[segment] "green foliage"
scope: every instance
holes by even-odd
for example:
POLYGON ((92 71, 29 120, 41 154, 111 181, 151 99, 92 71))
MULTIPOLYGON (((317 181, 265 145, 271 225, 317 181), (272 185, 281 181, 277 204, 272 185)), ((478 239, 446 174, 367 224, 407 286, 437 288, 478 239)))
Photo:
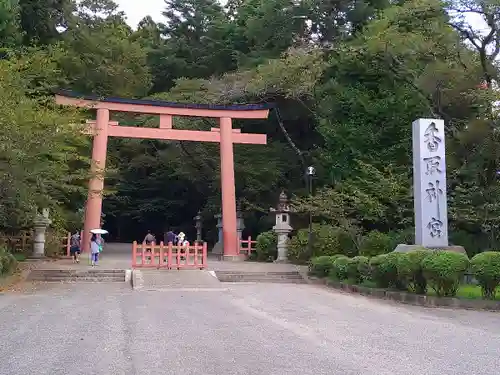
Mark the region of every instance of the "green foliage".
POLYGON ((333 268, 334 263, 337 258, 342 257, 342 255, 336 255, 332 256, 322 256, 316 257, 311 259, 309 266, 309 275, 319 277, 321 278, 329 276, 333 268))
POLYGON ((409 287, 409 289, 418 294, 425 294, 427 290, 427 282, 423 275, 422 262, 430 253, 428 250, 424 249, 414 250, 406 253, 402 253, 398 258, 397 267, 398 276, 403 283, 409 287))
MULTIPOLYGON (((35 99, 24 92, 29 83, 26 76, 20 74, 19 70, 24 67, 23 62, 15 62, 7 60, 0 60, 0 128, 0 159, 5 162, 0 164, 2 200, 0 207, 0 227, 19 228, 27 226, 37 208, 46 207, 58 209, 57 204, 62 202, 70 196, 78 197, 79 187, 84 185, 79 167, 88 165, 81 163, 78 155, 80 142, 76 133, 80 128, 70 125, 78 122, 78 115, 70 109, 61 109, 51 105, 45 105, 40 98, 35 99)), ((45 64, 51 66, 50 61, 45 64)))
POLYGON ((337 280, 342 281, 348 278, 348 268, 350 261, 349 257, 343 256, 339 256, 334 260, 332 268, 330 272, 330 274, 333 278, 337 280))
POLYGON ((469 260, 466 255, 461 253, 445 251, 436 251, 425 257, 421 263, 424 276, 428 283, 434 290, 438 296, 455 296, 463 276, 469 265, 469 260))
POLYGON ((360 254, 366 256, 370 257, 382 254, 388 253, 394 250, 394 239, 388 234, 377 231, 370 231, 367 235, 363 237, 360 247, 360 254))
POLYGON ((313 224, 312 239, 312 254, 308 254, 308 243, 309 233, 308 229, 300 229, 290 242, 289 256, 292 261, 303 263, 312 257, 324 255, 332 255, 339 254, 352 255, 356 253, 356 240, 348 230, 339 227, 335 227, 328 225, 313 224))
POLYGON ((485 252, 475 255, 471 260, 471 269, 474 276, 481 286, 483 298, 491 299, 495 299, 496 290, 500 282, 500 252, 488 251, 490 252, 485 252))
POLYGON ((6 248, 0 248, 0 275, 4 276, 13 273, 17 268, 18 261, 17 260, 6 248))
POLYGON ((260 261, 273 261, 277 256, 277 234, 273 231, 267 231, 258 235, 256 240, 257 242, 256 246, 257 260, 260 261))
POLYGON ((353 280, 357 283, 360 283, 368 272, 369 266, 369 258, 364 256, 354 256, 356 257, 350 258, 349 262, 347 266, 347 274, 349 279, 353 280))
POLYGON ((393 253, 379 255, 371 258, 369 263, 371 275, 372 275, 373 281, 375 281, 378 287, 386 288, 391 287, 402 288, 403 285, 398 277, 398 270, 397 268, 398 260, 402 253, 391 252, 393 253))

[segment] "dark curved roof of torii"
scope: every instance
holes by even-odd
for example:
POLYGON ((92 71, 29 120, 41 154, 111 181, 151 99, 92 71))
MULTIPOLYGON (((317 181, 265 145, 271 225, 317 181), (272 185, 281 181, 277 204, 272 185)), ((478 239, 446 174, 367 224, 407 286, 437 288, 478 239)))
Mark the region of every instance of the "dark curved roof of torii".
POLYGON ((270 109, 274 108, 274 103, 252 104, 223 105, 211 104, 204 104, 182 103, 145 99, 135 99, 115 97, 101 97, 97 95, 85 95, 69 90, 58 90, 54 94, 66 97, 86 100, 112 103, 131 104, 144 105, 160 107, 182 108, 193 109, 202 109, 223 110, 242 111, 257 110, 270 109))

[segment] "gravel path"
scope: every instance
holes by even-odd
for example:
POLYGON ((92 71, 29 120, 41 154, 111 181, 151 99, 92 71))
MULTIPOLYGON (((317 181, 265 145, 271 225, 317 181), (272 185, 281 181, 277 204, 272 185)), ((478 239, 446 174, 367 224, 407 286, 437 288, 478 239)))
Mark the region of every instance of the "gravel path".
POLYGON ((337 375, 497 375, 500 365, 500 315, 492 313, 419 308, 392 304, 344 294, 309 285, 223 284, 224 288, 172 288, 159 291, 132 291, 124 284, 88 284, 56 285, 33 294, 0 294, 0 358, 0 375, 95 375, 175 374, 218 375, 222 374, 303 375, 333 374, 337 375))

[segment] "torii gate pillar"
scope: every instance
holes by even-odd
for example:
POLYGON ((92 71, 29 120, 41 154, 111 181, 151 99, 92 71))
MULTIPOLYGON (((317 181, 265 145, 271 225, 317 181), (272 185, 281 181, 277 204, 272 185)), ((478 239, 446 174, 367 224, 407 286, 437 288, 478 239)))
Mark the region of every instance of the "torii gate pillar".
POLYGON ((229 260, 236 260, 239 256, 239 246, 237 234, 237 218, 236 209, 235 186, 234 161, 233 142, 232 137, 233 131, 231 118, 224 117, 220 119, 220 147, 221 169, 222 212, 223 230, 223 243, 224 253, 223 258, 229 260))
POLYGON ((91 174, 89 182, 88 198, 86 204, 83 236, 82 240, 85 252, 90 242, 90 230, 100 228, 101 224, 102 202, 102 197, 104 186, 104 172, 106 163, 108 136, 108 126, 110 118, 110 113, 108 109, 100 108, 97 110, 96 123, 94 131, 92 154, 91 174))

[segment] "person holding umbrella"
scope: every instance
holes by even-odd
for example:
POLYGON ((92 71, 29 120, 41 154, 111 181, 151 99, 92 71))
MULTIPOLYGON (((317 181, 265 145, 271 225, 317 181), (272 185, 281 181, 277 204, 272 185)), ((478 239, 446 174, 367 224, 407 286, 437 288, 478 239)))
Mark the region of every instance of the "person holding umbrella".
POLYGON ((94 229, 90 231, 92 233, 91 244, 91 265, 94 266, 96 265, 98 260, 99 256, 103 249, 104 240, 102 237, 103 234, 107 234, 109 232, 103 229, 94 229), (92 246, 96 246, 97 248, 96 247, 97 252, 95 254, 94 249, 92 246), (92 244, 95 242, 95 245, 92 244))

